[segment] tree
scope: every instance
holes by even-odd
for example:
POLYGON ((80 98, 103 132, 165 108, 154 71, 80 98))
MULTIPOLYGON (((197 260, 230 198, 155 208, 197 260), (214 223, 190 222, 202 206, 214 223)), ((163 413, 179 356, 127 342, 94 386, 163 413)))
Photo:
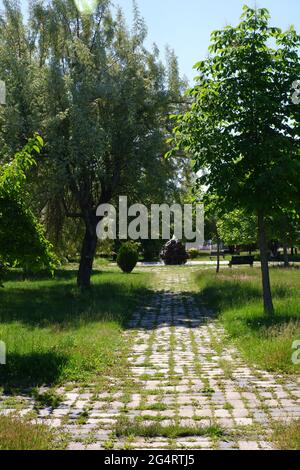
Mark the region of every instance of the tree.
POLYGON ((38 121, 39 107, 34 107, 39 98, 36 92, 36 87, 37 77, 36 70, 31 53, 30 37, 24 23, 19 3, 16 1, 3 0, 5 14, 0 16, 0 69, 1 79, 6 83, 7 93, 7 105, 0 107, 0 161, 9 161, 14 154, 22 147, 26 144, 29 135, 32 135, 38 128, 38 121))
MULTIPOLYGON (((31 126, 40 129, 46 142, 44 163, 38 167, 39 176, 34 183, 38 194, 37 208, 48 223, 54 236, 62 232, 65 226, 64 216, 76 221, 70 226, 79 225, 78 233, 84 232, 81 249, 81 256, 77 282, 79 287, 89 287, 97 241, 96 228, 99 219, 96 215, 96 209, 101 204, 115 201, 122 194, 150 196, 148 190, 157 196, 174 193, 176 188, 175 179, 180 170, 174 162, 166 162, 163 156, 166 149, 165 137, 168 118, 183 84, 178 77, 173 53, 168 51, 168 68, 163 67, 156 46, 151 53, 145 49, 146 27, 135 5, 133 31, 128 31, 121 10, 114 18, 111 12, 109 0, 99 0, 94 13, 82 14, 77 10, 73 0, 56 0, 45 4, 37 0, 31 2, 29 22, 24 27, 17 6, 12 1, 6 0, 6 22, 12 10, 18 21, 18 30, 11 27, 9 35, 3 29, 0 55, 7 70, 8 94, 10 101, 12 94, 9 79, 14 70, 14 62, 4 50, 8 44, 18 42, 17 31, 22 31, 20 42, 24 51, 20 58, 16 54, 16 62, 26 71, 23 78, 30 77, 29 83, 31 101, 27 115, 31 126), (34 83, 34 93, 30 87, 30 83, 34 83)), ((7 121, 7 130, 12 129, 14 125, 13 120, 7 121)), ((21 137, 15 133, 16 141, 21 137)), ((7 112, 11 107, 8 101, 7 112)), ((3 140, 7 140, 8 131, 3 140)))
POLYGON ((52 272, 55 267, 56 262, 52 247, 45 237, 44 230, 28 206, 28 195, 25 190, 26 174, 36 162, 33 156, 34 153, 39 154, 42 148, 43 142, 40 136, 36 135, 34 138, 30 139, 23 149, 15 155, 14 159, 10 162, 2 166, 0 170, 0 254, 1 264, 19 265, 26 269, 32 269, 45 268, 52 272))
POLYGON ((289 267, 288 247, 299 243, 300 237, 300 216, 297 210, 291 211, 281 211, 274 213, 270 220, 270 230, 272 233, 274 238, 276 237, 279 242, 283 245, 284 263, 285 267, 289 267))
POLYGON ((221 210, 218 199, 215 195, 209 198, 207 194, 205 198, 206 203, 205 206, 205 234, 206 238, 211 240, 216 243, 217 247, 217 260, 216 273, 218 274, 220 271, 220 257, 221 237, 218 222, 220 218, 221 214, 221 210))
POLYGON ((257 233, 256 218, 252 214, 248 214, 243 211, 239 209, 235 209, 235 210, 228 213, 224 214, 218 219, 217 224, 218 229, 220 237, 224 243, 230 246, 233 245, 244 245, 249 246, 253 245, 257 243, 257 233))
POLYGON ((293 82, 300 77, 300 63, 298 53, 300 38, 293 27, 285 32, 269 26, 269 12, 265 9, 253 9, 245 6, 240 24, 236 27, 228 27, 212 33, 211 56, 195 65, 199 73, 196 86, 188 92, 193 101, 190 111, 177 117, 177 125, 174 131, 174 151, 181 149, 189 150, 193 157, 195 171, 205 170, 200 178, 201 183, 208 187, 208 194, 217 195, 224 212, 233 211, 237 206, 257 216, 261 261, 264 307, 267 313, 273 314, 273 305, 270 285, 266 229, 266 218, 279 208, 295 208, 299 202, 299 172, 300 168, 299 151, 299 120, 300 106, 293 103, 293 82))

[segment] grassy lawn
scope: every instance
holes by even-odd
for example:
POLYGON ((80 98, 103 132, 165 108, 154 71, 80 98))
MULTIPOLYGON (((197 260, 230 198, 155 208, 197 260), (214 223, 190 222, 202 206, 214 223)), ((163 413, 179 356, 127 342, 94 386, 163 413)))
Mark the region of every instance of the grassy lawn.
POLYGON ((267 370, 272 371, 290 373, 299 373, 300 365, 293 364, 292 359, 293 350, 292 346, 293 342, 300 339, 300 270, 296 268, 285 269, 281 268, 271 268, 271 277, 276 313, 273 318, 267 317, 262 310, 260 270, 256 268, 235 268, 231 270, 224 268, 218 276, 214 272, 207 270, 199 271, 195 276, 194 280, 197 286, 197 297, 199 302, 204 304, 217 312, 229 336, 233 339, 248 361, 257 364, 267 370))
POLYGON ((75 381, 83 383, 94 381, 101 384, 106 376, 113 377, 121 373, 124 365, 126 345, 121 333, 132 312, 148 292, 147 287, 150 283, 150 273, 136 273, 125 275, 114 269, 99 271, 93 276, 93 287, 90 292, 83 294, 76 288, 76 270, 68 268, 59 272, 54 280, 40 279, 22 281, 16 273, 12 279, 5 283, 5 287, 0 292, 0 339, 6 343, 7 351, 7 364, 0 366, 0 383, 7 390, 17 389, 23 387, 35 387, 45 384, 50 386, 70 381, 75 381))
POLYGON ((16 417, 0 416, 0 450, 48 450, 55 449, 56 445, 54 441, 54 431, 44 425, 38 424, 34 424, 16 417))

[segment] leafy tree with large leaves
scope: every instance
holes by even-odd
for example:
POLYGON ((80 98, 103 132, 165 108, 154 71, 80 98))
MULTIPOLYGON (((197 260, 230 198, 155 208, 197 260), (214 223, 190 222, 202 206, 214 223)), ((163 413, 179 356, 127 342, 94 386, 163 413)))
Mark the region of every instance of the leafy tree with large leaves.
POLYGON ((230 245, 246 245, 250 246, 257 243, 257 236, 256 219, 254 215, 246 213, 240 209, 236 209, 228 213, 222 214, 222 215, 217 222, 220 237, 225 244, 230 245))
POLYGON ((193 157, 195 171, 204 170, 200 182, 208 187, 208 195, 217 195, 224 212, 231 211, 239 207, 257 215, 261 259, 264 308, 270 315, 274 311, 270 284, 266 229, 266 218, 279 208, 294 209, 299 206, 299 198, 300 186, 299 181, 300 161, 299 154, 299 128, 300 106, 293 103, 293 82, 300 78, 299 44, 300 38, 293 27, 285 32, 269 26, 269 12, 265 9, 252 9, 245 5, 241 21, 237 27, 228 26, 221 30, 213 32, 209 58, 195 65, 199 73, 196 86, 188 93, 193 100, 190 111, 177 117, 174 140, 174 151, 182 148, 189 151, 193 157))

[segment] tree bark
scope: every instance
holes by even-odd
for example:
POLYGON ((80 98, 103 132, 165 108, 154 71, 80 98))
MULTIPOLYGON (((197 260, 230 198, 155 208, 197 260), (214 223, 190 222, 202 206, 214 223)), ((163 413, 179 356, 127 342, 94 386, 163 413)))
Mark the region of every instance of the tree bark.
POLYGON ((259 244, 260 250, 261 262, 262 280, 263 294, 264 310, 266 314, 273 315, 274 313, 274 309, 271 290, 270 281, 269 267, 268 260, 268 247, 266 234, 265 223, 265 218, 263 213, 259 211, 258 218, 259 244))
POLYGON ((285 267, 289 267, 289 262, 288 251, 288 247, 286 243, 285 242, 283 246, 284 250, 284 265, 285 267))
POLYGON ((216 273, 218 274, 220 271, 220 241, 218 237, 217 240, 217 264, 216 273))
POLYGON ((78 287, 82 289, 86 289, 90 288, 91 282, 91 277, 94 259, 96 251, 97 242, 96 225, 96 217, 95 220, 91 219, 85 219, 85 235, 82 244, 81 253, 80 264, 77 277, 77 283, 78 287))

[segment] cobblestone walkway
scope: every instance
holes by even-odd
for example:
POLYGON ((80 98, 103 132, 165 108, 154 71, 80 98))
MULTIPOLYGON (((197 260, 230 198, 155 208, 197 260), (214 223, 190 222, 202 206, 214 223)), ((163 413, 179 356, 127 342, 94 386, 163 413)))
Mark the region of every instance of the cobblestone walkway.
MULTIPOLYGON (((271 429, 275 421, 289 421, 300 417, 300 378, 286 378, 249 367, 242 361, 236 349, 229 343, 221 326, 205 308, 196 306, 192 295, 184 292, 188 282, 188 271, 183 271, 179 278, 165 271, 161 276, 161 288, 154 296, 149 304, 144 306, 133 317, 126 333, 132 346, 128 361, 128 384, 115 384, 117 392, 96 393, 92 385, 87 389, 67 387, 59 390, 63 398, 62 403, 54 410, 45 408, 39 411, 39 420, 63 429, 68 437, 69 449, 219 449, 268 449, 273 447, 269 441, 271 429)), ((27 413, 33 406, 32 400, 24 396, 22 414, 27 413)), ((14 409, 8 405, 1 412, 9 413, 14 409)), ((6 402, 2 396, 2 406, 6 402)))

